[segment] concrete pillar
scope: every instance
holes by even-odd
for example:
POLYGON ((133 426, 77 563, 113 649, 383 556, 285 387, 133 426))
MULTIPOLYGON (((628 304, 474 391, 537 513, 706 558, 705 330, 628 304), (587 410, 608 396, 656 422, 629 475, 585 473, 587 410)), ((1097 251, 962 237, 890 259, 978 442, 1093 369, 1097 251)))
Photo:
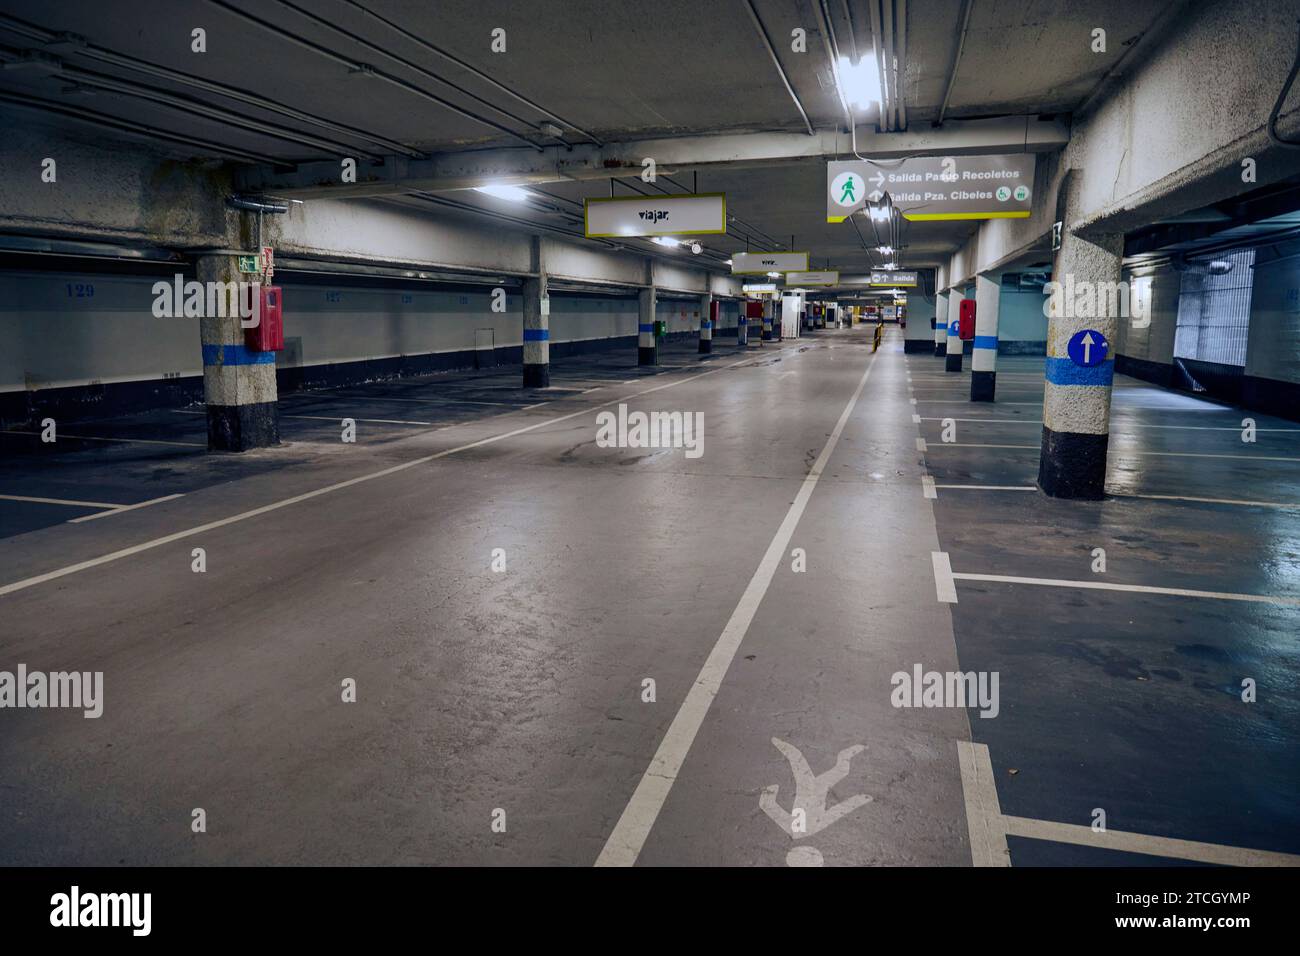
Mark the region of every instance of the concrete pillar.
POLYGON ((657 365, 657 341, 654 334, 654 324, 656 316, 656 290, 653 285, 640 290, 639 299, 638 340, 638 365, 657 365))
MULTIPOLYGON (((239 315, 209 315, 206 307, 200 325, 204 372, 204 392, 207 414, 209 450, 238 451, 278 444, 278 415, 275 352, 249 351, 245 345, 245 336, 239 315)), ((237 257, 226 255, 201 256, 196 262, 196 278, 201 283, 234 283, 255 278, 239 274, 237 257)))
POLYGON ((550 306, 547 277, 543 275, 536 278, 525 279, 523 285, 523 388, 543 388, 549 386, 549 320, 550 306))
POLYGON ((549 386, 549 322, 550 306, 545 251, 545 241, 539 236, 533 236, 531 249, 532 268, 538 277, 525 279, 523 286, 523 388, 541 388, 549 386))
POLYGON ((747 334, 748 330, 747 303, 748 300, 743 299, 739 301, 739 309, 737 331, 737 344, 742 347, 747 346, 748 340, 747 334))
POLYGON ((763 309, 761 341, 771 341, 773 337, 773 322, 774 304, 771 298, 763 300, 763 309))
POLYGON ((936 293, 935 306, 934 353, 935 357, 942 357, 946 355, 947 321, 948 321, 947 308, 949 293, 941 291, 936 293))
POLYGON ((700 297, 700 324, 698 353, 703 354, 711 353, 713 344, 713 329, 719 303, 715 302, 711 293, 706 293, 700 297))
POLYGON ((971 401, 994 402, 995 392, 996 361, 998 345, 998 316, 1001 282, 1000 275, 979 274, 976 278, 976 323, 972 362, 971 401))
POLYGON ((961 372, 964 343, 959 334, 959 323, 960 307, 964 297, 960 291, 953 289, 948 298, 948 313, 945 345, 946 349, 945 370, 949 372, 961 372))
POLYGON ((1100 302, 1105 297, 1095 294, 1083 299, 1080 284, 1088 281, 1095 292, 1099 284, 1120 282, 1124 237, 1119 234, 1096 235, 1085 238, 1066 231, 1055 257, 1052 280, 1063 284, 1063 294, 1055 300, 1062 305, 1049 316, 1041 451, 1038 486, 1051 497, 1098 500, 1104 497, 1114 356, 1112 351, 1102 363, 1091 368, 1077 365, 1069 357, 1068 344, 1074 333, 1085 330, 1100 332, 1111 344, 1116 340, 1117 321, 1100 302))

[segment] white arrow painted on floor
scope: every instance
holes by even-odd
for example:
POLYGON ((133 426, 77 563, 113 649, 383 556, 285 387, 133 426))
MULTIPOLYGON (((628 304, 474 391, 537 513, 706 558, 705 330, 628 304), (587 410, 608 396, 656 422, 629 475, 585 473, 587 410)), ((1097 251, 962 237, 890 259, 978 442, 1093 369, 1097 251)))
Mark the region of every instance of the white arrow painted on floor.
POLYGON ((862 745, 854 745, 841 751, 834 767, 820 775, 814 775, 806 759, 798 748, 773 736, 772 742, 790 763, 795 782, 795 797, 789 813, 780 807, 776 799, 780 784, 774 784, 765 788, 759 799, 759 807, 791 837, 811 836, 834 823, 862 805, 872 801, 870 795, 856 795, 828 809, 827 802, 830 790, 849 773, 851 759, 866 748, 862 745), (804 812, 806 828, 796 834, 793 828, 794 814, 797 809, 804 812))

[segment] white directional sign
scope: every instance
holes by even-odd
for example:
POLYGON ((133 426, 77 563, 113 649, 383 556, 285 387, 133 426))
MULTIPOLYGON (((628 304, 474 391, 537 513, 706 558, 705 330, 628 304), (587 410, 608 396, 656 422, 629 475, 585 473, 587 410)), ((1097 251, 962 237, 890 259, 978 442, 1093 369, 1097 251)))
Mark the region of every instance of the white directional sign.
POLYGON ((808 252, 774 252, 772 253, 734 253, 732 259, 732 274, 765 274, 769 272, 808 271, 808 252))
POLYGON ((770 293, 774 293, 778 290, 776 283, 751 283, 742 285, 742 291, 747 294, 770 293))
POLYGON ((841 222, 868 203, 878 203, 887 193, 904 218, 910 221, 1009 218, 1029 218, 1031 209, 1035 159, 1031 153, 992 156, 913 157, 888 170, 860 160, 827 163, 827 222, 841 222))
POLYGON ((870 275, 869 284, 877 286, 916 286, 917 272, 891 271, 873 271, 870 275))
POLYGON ((839 284, 839 271, 792 271, 785 274, 786 285, 815 286, 834 286, 839 284))
POLYGON ((585 236, 607 238, 726 234, 726 212, 725 193, 668 196, 644 196, 586 199, 584 208, 585 236))

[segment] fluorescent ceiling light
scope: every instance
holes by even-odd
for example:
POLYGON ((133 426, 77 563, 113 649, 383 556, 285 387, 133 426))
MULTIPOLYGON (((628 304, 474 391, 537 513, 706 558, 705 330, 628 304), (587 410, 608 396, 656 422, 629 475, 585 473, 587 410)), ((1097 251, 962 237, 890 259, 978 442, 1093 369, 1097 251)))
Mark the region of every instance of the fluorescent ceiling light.
POLYGON ((886 222, 891 219, 891 211, 888 207, 876 205, 871 205, 867 206, 871 220, 886 222))
POLYGON ((782 274, 778 272, 769 271, 765 274, 769 277, 774 278, 780 278, 782 274))
POLYGON ((887 245, 877 246, 876 251, 884 255, 891 255, 894 251, 892 247, 887 245))
POLYGON ((725 264, 728 265, 733 265, 733 260, 729 258, 725 260, 725 264))
POLYGON ((879 105, 883 114, 883 104, 881 95, 878 65, 873 56, 863 56, 856 65, 851 63, 847 57, 839 57, 837 71, 843 96, 852 107, 866 108, 872 105, 879 105))
POLYGON ((474 187, 475 191, 489 195, 500 199, 517 202, 525 202, 532 194, 523 188, 512 185, 487 185, 474 187))
POLYGON ((653 242, 662 246, 675 247, 679 245, 679 241, 673 238, 664 236, 653 237, 653 242))

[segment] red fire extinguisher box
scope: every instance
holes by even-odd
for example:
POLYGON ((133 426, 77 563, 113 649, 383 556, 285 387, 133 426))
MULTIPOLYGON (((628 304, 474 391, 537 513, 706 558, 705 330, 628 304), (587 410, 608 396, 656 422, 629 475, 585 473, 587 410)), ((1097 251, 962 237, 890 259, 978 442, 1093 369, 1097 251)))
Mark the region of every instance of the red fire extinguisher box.
POLYGON ((278 351, 284 349, 284 340, 282 318, 282 287, 272 286, 260 287, 260 321, 255 327, 245 328, 245 345, 248 350, 261 352, 278 351))
POLYGON ((975 299, 963 298, 959 305, 959 338, 963 340, 972 340, 975 335, 976 313, 976 303, 975 299))

